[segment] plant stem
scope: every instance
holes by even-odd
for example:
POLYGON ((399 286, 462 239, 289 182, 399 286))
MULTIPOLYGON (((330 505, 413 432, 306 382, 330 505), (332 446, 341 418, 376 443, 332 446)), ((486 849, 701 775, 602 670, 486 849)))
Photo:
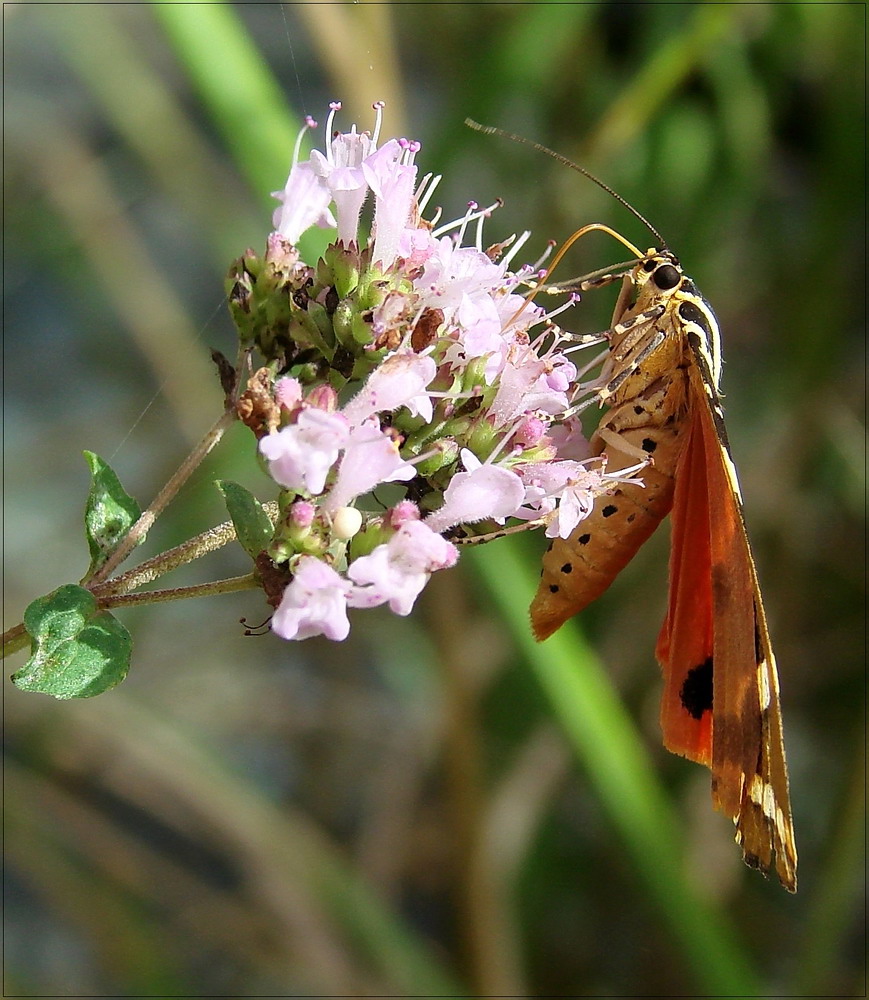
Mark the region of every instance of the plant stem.
MULTIPOLYGON (((133 569, 110 580, 94 585, 92 581, 86 585, 98 598, 118 594, 125 594, 156 579, 174 569, 218 549, 236 538, 235 528, 230 520, 221 523, 178 545, 145 561, 133 569)), ((275 520, 278 515, 278 506, 276 502, 265 502, 263 506, 268 516, 275 520)))
POLYGON ((195 447, 168 481, 148 508, 144 511, 118 546, 88 582, 91 589, 95 586, 104 583, 113 571, 125 560, 132 550, 147 533, 159 515, 174 497, 187 479, 219 441, 227 428, 236 418, 235 409, 227 408, 216 422, 195 447))
POLYGON ((0 658, 3 658, 14 653, 23 648, 28 644, 30 638, 22 622, 3 633, 2 638, 2 653, 0 653, 0 658))
MULTIPOLYGON (((243 575, 198 585, 158 590, 136 594, 124 594, 110 593, 96 596, 100 607, 105 609, 115 607, 133 606, 227 593, 256 588, 260 585, 253 573, 243 575)), ((30 638, 22 622, 2 634, 2 659, 25 647, 30 638)))
POLYGON ((105 608, 132 606, 226 593, 256 588, 260 586, 253 573, 243 575, 198 585, 150 591, 134 594, 109 594, 98 598, 99 607, 105 608))
MULTIPOLYGON (((134 569, 113 579, 97 584, 92 580, 85 585, 94 595, 102 608, 128 606, 189 598, 253 588, 259 585, 251 574, 226 579, 199 585, 133 594, 129 592, 156 579, 169 571, 219 548, 237 537, 232 522, 227 521, 213 527, 181 544, 146 561, 134 569)), ((2 644, 1 659, 18 651, 27 645, 30 638, 22 622, 5 631, 0 638, 2 644)), ((277 502, 267 502, 263 505, 269 517, 276 519, 278 515, 277 502)))

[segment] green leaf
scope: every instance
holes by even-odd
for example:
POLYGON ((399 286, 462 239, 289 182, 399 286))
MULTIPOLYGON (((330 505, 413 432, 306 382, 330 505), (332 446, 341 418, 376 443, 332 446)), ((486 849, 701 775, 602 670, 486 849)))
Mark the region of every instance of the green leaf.
POLYGON ((96 598, 86 589, 75 584, 68 584, 32 602, 24 613, 24 625, 31 638, 31 657, 21 669, 12 676, 12 680, 20 689, 48 694, 60 699, 92 697, 113 687, 122 681, 128 672, 131 652, 131 638, 124 626, 107 611, 99 609, 96 598))
POLYGON ((89 579, 100 567, 139 517, 141 513, 138 503, 126 493, 114 471, 95 453, 83 451, 91 470, 91 485, 85 512, 85 524, 91 558, 91 563, 85 578, 89 579))
POLYGON ((247 553, 254 559, 267 547, 274 534, 274 526, 260 503, 247 489, 232 481, 218 480, 216 484, 222 493, 239 541, 247 553))

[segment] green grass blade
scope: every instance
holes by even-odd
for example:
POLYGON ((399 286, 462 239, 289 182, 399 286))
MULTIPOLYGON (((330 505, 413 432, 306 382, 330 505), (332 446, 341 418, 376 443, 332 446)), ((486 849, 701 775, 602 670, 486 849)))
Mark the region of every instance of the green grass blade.
POLYGON ((224 4, 157 3, 153 5, 153 11, 195 84, 213 119, 253 189, 260 192, 264 198, 281 183, 288 171, 294 139, 300 125, 290 113, 283 93, 234 8, 224 4))

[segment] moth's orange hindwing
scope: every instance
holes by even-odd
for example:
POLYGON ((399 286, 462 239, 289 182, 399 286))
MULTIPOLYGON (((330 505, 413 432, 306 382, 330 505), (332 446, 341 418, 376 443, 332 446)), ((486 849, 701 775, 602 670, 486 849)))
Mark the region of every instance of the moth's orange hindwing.
POLYGON ((542 640, 603 593, 672 507, 673 513, 668 610, 655 650, 665 675, 661 721, 667 748, 712 768, 714 805, 733 819, 746 862, 767 872, 774 867, 785 888, 796 889, 796 856, 783 743, 778 680, 754 564, 744 524, 740 494, 724 426, 718 389, 721 367, 720 338, 714 314, 671 253, 652 251, 630 274, 635 303, 622 294, 613 324, 603 399, 611 406, 591 441, 598 454, 606 454, 610 470, 630 465, 644 449, 654 462, 640 473, 645 486, 620 485, 610 497, 599 498, 592 512, 567 540, 555 540, 544 558, 541 581, 530 611, 536 637, 542 640))
POLYGON ((661 708, 665 746, 711 767, 714 803, 733 820, 746 863, 765 871, 775 870, 784 887, 795 892, 797 861, 783 742, 778 680, 754 562, 746 531, 739 488, 724 425, 717 385, 719 369, 716 320, 699 295, 683 315, 685 334, 694 359, 689 380, 689 425, 675 477, 668 609, 656 651, 664 672, 665 689, 661 708))

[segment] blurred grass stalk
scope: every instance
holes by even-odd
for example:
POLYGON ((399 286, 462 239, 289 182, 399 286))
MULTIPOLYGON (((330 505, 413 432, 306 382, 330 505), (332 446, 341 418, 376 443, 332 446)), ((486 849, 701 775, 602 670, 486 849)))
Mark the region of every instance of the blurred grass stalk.
MULTIPOLYGON (((528 627, 526 599, 535 585, 536 575, 513 546, 501 544, 463 554, 483 579, 543 689, 556 719, 560 722, 605 811, 631 857, 638 877, 657 907, 697 981, 698 988, 708 995, 759 996, 757 975, 748 954, 722 911, 700 896, 686 876, 684 840, 666 794, 653 769, 644 744, 603 667, 575 624, 570 623, 543 644, 535 642, 528 627)), ((739 854, 734 847, 734 865, 739 854)))
MULTIPOLYGON (((267 972, 285 982, 306 982, 310 988, 327 994, 464 995, 465 990, 404 919, 394 914, 325 834, 300 810, 272 801, 247 775, 225 768, 222 757, 200 737, 120 693, 94 713, 85 705, 50 706, 40 748, 46 759, 56 760, 69 775, 101 766, 104 789, 121 800, 147 804, 156 819, 184 836, 203 840, 208 852, 227 851, 238 867, 234 892, 215 888, 133 836, 80 796, 70 796, 62 783, 50 783, 14 768, 10 773, 20 794, 9 817, 14 857, 58 908, 97 926, 102 908, 114 909, 115 939, 131 946, 146 932, 158 939, 167 931, 142 921, 143 904, 170 905, 178 923, 204 946, 228 948, 252 973, 264 958, 267 972), (75 856, 57 850, 57 828, 45 825, 45 816, 62 816, 63 828, 74 831, 75 856), (38 807, 32 808, 23 789, 32 781, 38 807), (230 944, 225 937, 237 923, 244 931, 230 944), (192 899, 211 903, 193 913, 188 910, 192 899), (78 760, 69 762, 69 746, 77 747, 78 760), (280 951, 269 950, 268 940, 280 941, 280 951)), ((156 951, 176 956, 182 949, 168 943, 156 951)))

